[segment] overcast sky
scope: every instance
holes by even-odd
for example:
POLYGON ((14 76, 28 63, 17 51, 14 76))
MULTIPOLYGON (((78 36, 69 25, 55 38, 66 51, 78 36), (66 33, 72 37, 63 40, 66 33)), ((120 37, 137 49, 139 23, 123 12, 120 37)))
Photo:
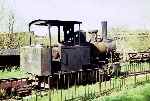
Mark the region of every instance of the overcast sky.
POLYGON ((16 14, 21 23, 27 22, 31 20, 38 19, 47 19, 68 20, 74 20, 81 21, 83 22, 82 27, 82 29, 88 30, 89 29, 93 29, 100 28, 101 24, 100 25, 100 21, 105 20, 109 21, 108 22, 109 27, 115 27, 124 26, 135 29, 138 28, 143 28, 150 29, 150 12, 149 14, 150 8, 150 0, 12 0, 9 3, 15 11, 16 14))

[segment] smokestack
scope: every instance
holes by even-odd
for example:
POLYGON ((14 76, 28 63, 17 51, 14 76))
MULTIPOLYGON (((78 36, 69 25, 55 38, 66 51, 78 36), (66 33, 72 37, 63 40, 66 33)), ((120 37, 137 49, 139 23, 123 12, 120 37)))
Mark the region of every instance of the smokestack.
POLYGON ((102 37, 105 41, 107 38, 107 21, 103 21, 101 22, 102 28, 102 37))

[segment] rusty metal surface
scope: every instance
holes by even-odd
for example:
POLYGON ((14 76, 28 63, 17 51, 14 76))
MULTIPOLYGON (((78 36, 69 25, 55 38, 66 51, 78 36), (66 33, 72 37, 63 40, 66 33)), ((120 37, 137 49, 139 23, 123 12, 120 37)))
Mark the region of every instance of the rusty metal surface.
POLYGON ((137 53, 128 53, 129 59, 130 61, 139 60, 149 60, 150 56, 150 52, 141 52, 137 53))
POLYGON ((20 53, 19 49, 0 49, 0 56, 3 55, 1 56, 6 55, 20 55, 20 53))
POLYGON ((50 48, 38 47, 22 47, 21 50, 20 57, 20 61, 21 67, 23 67, 26 72, 41 76, 43 76, 50 75, 51 73, 51 67, 50 63, 51 59, 51 55, 50 53, 51 49, 50 48))
POLYGON ((22 87, 27 85, 27 80, 25 79, 21 79, 13 78, 15 79, 11 78, 13 79, 0 79, 0 88, 2 89, 13 88, 17 88, 22 87))
POLYGON ((74 46, 70 47, 66 46, 61 46, 61 69, 64 71, 76 71, 82 69, 82 66, 85 65, 90 64, 90 47, 88 46, 74 46))

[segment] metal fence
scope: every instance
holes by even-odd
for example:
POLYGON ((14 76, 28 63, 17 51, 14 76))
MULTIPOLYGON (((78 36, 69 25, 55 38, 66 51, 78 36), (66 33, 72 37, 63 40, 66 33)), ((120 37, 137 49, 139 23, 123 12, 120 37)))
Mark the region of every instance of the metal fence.
MULTIPOLYGON (((59 75, 58 80, 57 84, 56 82, 56 87, 53 88, 51 87, 48 89, 43 90, 45 91, 39 90, 33 91, 31 96, 25 97, 22 98, 23 101, 64 101, 87 101, 87 100, 96 98, 101 97, 105 95, 108 95, 115 91, 119 91, 123 89, 127 89, 135 87, 145 82, 148 82, 150 79, 150 62, 137 62, 139 63, 134 62, 132 63, 125 63, 121 64, 121 72, 117 74, 119 76, 113 76, 108 79, 105 75, 104 73, 97 69, 94 71, 89 71, 87 75, 83 74, 82 71, 78 72, 78 76, 74 76, 73 73, 69 76, 63 75, 59 75), (85 75, 86 77, 90 76, 90 79, 86 79, 86 84, 84 79, 85 75), (59 88, 60 85, 66 86, 63 88, 59 88), (61 78, 63 79, 59 79, 59 77, 61 78), (70 78, 69 80, 66 78, 70 78), (75 80, 72 79, 75 78, 75 80), (93 73, 93 78, 92 76, 93 73), (87 82, 88 80, 88 84, 87 82)), ((51 81, 50 76, 49 78, 49 84, 51 81)))

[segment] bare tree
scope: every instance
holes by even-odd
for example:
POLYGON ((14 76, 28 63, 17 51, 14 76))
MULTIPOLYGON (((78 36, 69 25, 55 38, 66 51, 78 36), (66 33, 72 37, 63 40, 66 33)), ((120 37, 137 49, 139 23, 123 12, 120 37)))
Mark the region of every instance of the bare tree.
POLYGON ((14 31, 15 17, 15 12, 13 8, 13 4, 11 4, 11 2, 7 0, 0 0, 0 22, 1 26, 0 27, 5 29, 0 30, 2 31, 2 30, 6 31, 6 30, 10 33, 13 33, 14 31), (6 24, 7 26, 8 27, 5 26, 6 24), (6 29, 7 27, 9 29, 6 29))
POLYGON ((10 10, 9 19, 8 17, 9 22, 8 29, 9 29, 9 33, 13 33, 14 31, 15 18, 15 14, 11 11, 10 10))

